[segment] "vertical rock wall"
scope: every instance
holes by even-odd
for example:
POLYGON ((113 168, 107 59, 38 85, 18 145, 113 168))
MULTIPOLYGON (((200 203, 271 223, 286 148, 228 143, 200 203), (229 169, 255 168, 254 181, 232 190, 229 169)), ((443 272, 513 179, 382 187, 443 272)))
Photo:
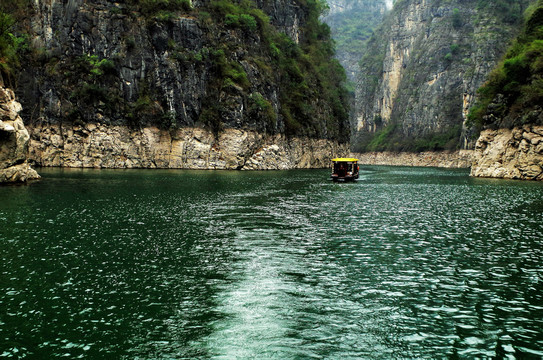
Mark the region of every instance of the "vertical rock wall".
MULTIPOLYGON (((321 139, 334 148, 348 141, 349 126, 344 89, 340 88, 341 76, 323 76, 321 69, 333 68, 332 55, 311 56, 306 53, 328 45, 328 38, 316 20, 319 4, 281 0, 248 2, 203 0, 189 2, 184 6, 164 9, 157 7, 149 9, 137 1, 117 2, 110 0, 37 0, 31 3, 34 11, 30 22, 31 50, 19 80, 18 94, 24 106, 23 118, 32 131, 32 158, 40 164, 50 166, 243 168, 246 160, 256 153, 259 146, 276 145, 284 149, 287 140, 313 138, 312 143, 321 139), (220 162, 165 161, 149 146, 163 152, 180 138, 184 144, 206 143, 200 155, 190 152, 189 158, 213 158, 213 149, 219 147, 228 153, 233 150, 221 140, 236 134, 249 134, 248 138, 266 139, 247 143, 245 147, 256 151, 237 154, 245 160, 233 164, 220 162), (192 141, 194 132, 206 140, 192 141), (73 148, 84 152, 73 153, 73 148), (129 155, 130 161, 122 160, 129 155)), ((288 161, 294 168, 306 161, 288 161)), ((179 149, 174 146, 173 157, 177 156, 179 149)), ((264 168, 285 167, 271 164, 264 168)))
MULTIPOLYGON (((223 128, 244 128, 267 133, 284 133, 286 126, 282 113, 281 78, 269 50, 271 39, 264 39, 257 22, 250 31, 240 25, 228 25, 224 16, 211 1, 192 1, 192 9, 151 13, 138 12, 137 2, 117 2, 110 0, 85 1, 81 0, 59 1, 38 0, 34 4, 34 13, 30 22, 33 57, 21 75, 18 93, 24 106, 24 118, 27 123, 46 122, 50 123, 67 122, 100 123, 118 125, 150 125, 164 127, 190 127, 208 125, 223 128), (272 107, 265 118, 255 118, 254 99, 263 99, 272 107), (213 116, 202 116, 206 109, 213 111, 213 116), (218 112, 220 120, 212 118, 218 112)), ((259 10, 270 19, 269 32, 282 32, 296 43, 303 41, 308 9, 295 1, 256 1, 259 10)), ((334 116, 319 93, 312 93, 305 101, 321 108, 323 113, 310 120, 320 122, 317 126, 326 132, 326 121, 334 116)), ((324 133, 318 137, 331 137, 324 133)))
POLYGON ((330 27, 332 36, 336 42, 336 57, 345 69, 349 80, 355 82, 360 72, 359 62, 363 55, 365 48, 365 44, 375 29, 381 22, 386 13, 392 6, 391 1, 379 0, 328 0, 329 10, 323 19, 330 27))

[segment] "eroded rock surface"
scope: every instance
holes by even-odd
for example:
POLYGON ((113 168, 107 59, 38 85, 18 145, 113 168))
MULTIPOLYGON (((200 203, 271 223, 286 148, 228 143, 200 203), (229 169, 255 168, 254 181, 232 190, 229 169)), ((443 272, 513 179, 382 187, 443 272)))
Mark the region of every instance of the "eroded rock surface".
POLYGON ((471 173, 472 176, 514 179, 537 180, 543 180, 543 126, 531 126, 527 125, 522 127, 517 127, 512 129, 484 130, 477 141, 471 173))
POLYGON ((522 0, 509 5, 511 11, 508 15, 498 11, 490 2, 482 7, 481 2, 456 0, 446 1, 408 0, 395 2, 394 8, 386 17, 381 28, 376 31, 361 62, 361 69, 356 94, 356 133, 362 143, 373 134, 386 128, 398 134, 397 141, 410 144, 408 140, 416 141, 434 134, 446 135, 451 139, 458 139, 465 148, 472 148, 470 139, 465 128, 461 137, 460 132, 477 90, 487 78, 487 74, 493 69, 506 50, 510 39, 521 29, 520 15, 530 1, 522 0))
POLYGON ((20 103, 15 100, 15 96, 12 90, 4 87, 0 85, 0 183, 19 182, 24 182, 28 180, 40 178, 37 172, 31 168, 27 161, 29 134, 24 125, 19 113, 22 109, 20 103))
POLYGON ((30 158, 41 166, 85 167, 104 168, 156 168, 265 170, 303 168, 321 168, 329 165, 330 158, 348 153, 348 145, 322 139, 298 138, 288 138, 283 135, 266 136, 256 131, 236 129, 226 129, 216 136, 211 132, 201 128, 184 128, 172 130, 166 130, 153 127, 134 129, 124 126, 97 124, 74 125, 60 124, 43 124, 29 127, 31 133, 30 158))

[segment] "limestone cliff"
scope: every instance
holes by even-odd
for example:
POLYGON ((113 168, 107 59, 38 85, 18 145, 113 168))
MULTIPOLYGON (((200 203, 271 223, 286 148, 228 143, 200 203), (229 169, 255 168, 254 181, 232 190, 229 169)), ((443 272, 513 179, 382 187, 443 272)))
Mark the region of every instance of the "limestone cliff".
POLYGON ((225 129, 217 136, 208 130, 200 128, 184 128, 173 130, 166 130, 151 126, 138 129, 131 129, 122 125, 89 124, 83 125, 61 124, 44 124, 31 127, 30 157, 41 166, 85 167, 104 168, 162 168, 197 169, 280 170, 298 168, 320 168, 329 166, 330 158, 348 153, 348 145, 325 139, 290 137, 279 134, 268 136, 254 130, 225 129))
MULTIPOLYGON (((348 94, 343 85, 346 74, 333 57, 333 45, 328 28, 318 20, 324 6, 320 0, 270 1, 202 0, 127 0, 123 1, 103 0, 91 1, 19 0, 15 33, 23 41, 17 90, 23 109, 22 116, 32 132, 31 153, 34 160, 41 165, 121 167, 256 168, 306 167, 320 165, 319 154, 291 158, 319 146, 297 147, 325 142, 328 149, 344 146, 349 139, 348 94), (276 150, 287 158, 280 164, 263 160, 262 165, 249 165, 251 157, 259 158, 264 148, 267 155, 276 150), (162 155, 149 155, 148 151, 164 154, 169 146, 174 159, 181 150, 188 161, 163 161, 162 155), (219 159, 197 164, 190 159, 212 159, 217 150, 219 159), (241 161, 219 160, 223 157, 238 156, 241 161), (183 142, 182 150, 175 146, 183 142)), ((0 12, 11 10, 0 4, 0 12)))
POLYGON ((458 151, 422 152, 415 153, 409 152, 375 152, 353 153, 352 156, 359 159, 359 164, 370 165, 403 166, 426 167, 455 168, 463 168, 468 169, 472 166, 474 153, 474 150, 456 150, 458 151))
POLYGON ((411 151, 455 149, 461 141, 464 146, 469 145, 462 128, 476 91, 503 54, 509 43, 518 30, 522 12, 529 1, 517 1, 407 0, 397 1, 368 46, 368 52, 361 62, 361 75, 356 93, 357 113, 355 141, 359 150, 398 150, 411 151))
POLYGON ((28 144, 30 137, 19 114, 21 107, 20 103, 15 100, 15 96, 12 90, 4 87, 0 85, 0 183, 21 182, 39 178, 39 175, 30 166, 27 161, 28 149, 28 144))

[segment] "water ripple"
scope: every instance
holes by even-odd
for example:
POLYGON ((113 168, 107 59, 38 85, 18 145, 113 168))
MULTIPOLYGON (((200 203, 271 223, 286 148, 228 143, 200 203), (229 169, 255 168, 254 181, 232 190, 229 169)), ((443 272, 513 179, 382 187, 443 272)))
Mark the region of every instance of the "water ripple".
POLYGON ((203 359, 296 358, 340 359, 349 358, 538 358, 543 356, 543 240, 543 188, 542 184, 470 179, 465 171, 407 168, 367 167, 357 184, 336 184, 325 181, 326 171, 299 171, 255 173, 168 171, 75 171, 48 169, 42 171, 45 181, 25 187, 0 188, 0 304, 5 311, 0 319, 0 356, 18 358, 28 356, 84 358, 199 358, 203 359))

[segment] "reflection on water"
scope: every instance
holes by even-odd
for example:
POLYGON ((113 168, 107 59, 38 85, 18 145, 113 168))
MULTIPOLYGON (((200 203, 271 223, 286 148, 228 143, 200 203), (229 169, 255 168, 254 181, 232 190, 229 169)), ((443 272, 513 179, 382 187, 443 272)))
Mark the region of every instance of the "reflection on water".
POLYGON ((361 169, 361 180, 353 184, 337 184, 326 181, 328 173, 322 170, 270 172, 120 171, 42 169, 44 181, 21 187, 0 187, 0 308, 0 357, 131 358, 273 359, 316 358, 338 359, 353 358, 543 358, 543 185, 539 183, 470 179, 466 171, 411 168, 368 167, 361 169))

